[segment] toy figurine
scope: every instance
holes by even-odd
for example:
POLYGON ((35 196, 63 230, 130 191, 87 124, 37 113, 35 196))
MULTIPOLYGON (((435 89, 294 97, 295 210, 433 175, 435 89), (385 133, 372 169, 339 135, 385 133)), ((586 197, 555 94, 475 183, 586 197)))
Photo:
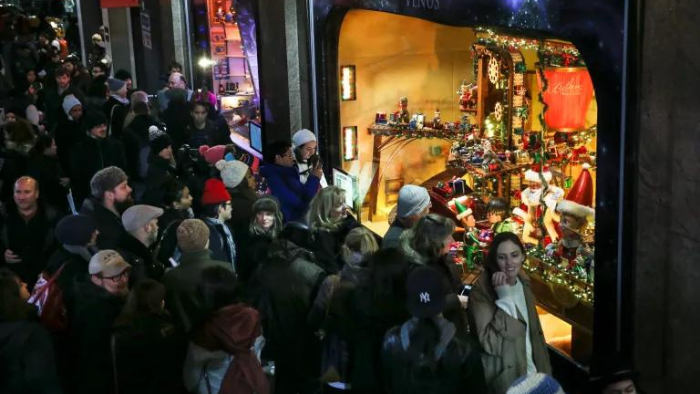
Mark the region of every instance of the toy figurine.
POLYGON ((557 244, 555 254, 562 259, 562 265, 568 269, 572 269, 576 264, 578 258, 580 257, 584 259, 593 255, 585 245, 582 240, 581 232, 586 228, 589 221, 593 221, 595 216, 595 211, 591 208, 566 199, 557 204, 556 210, 561 216, 560 223, 560 227, 562 231, 562 237, 557 244))
POLYGON ((508 204, 503 198, 495 197, 488 202, 486 208, 488 220, 494 233, 497 234, 504 232, 509 232, 518 233, 518 224, 512 219, 506 216, 508 209, 508 204))
POLYGON ((522 239, 524 243, 533 244, 538 244, 540 239, 544 239, 544 235, 539 226, 538 219, 542 217, 545 229, 552 243, 556 243, 559 237, 554 224, 557 218, 554 209, 557 203, 563 199, 564 195, 564 190, 548 183, 552 180, 552 173, 545 169, 542 174, 531 169, 525 172, 525 180, 529 185, 521 194, 522 201, 525 208, 522 210, 514 210, 514 214, 520 216, 524 221, 522 239), (546 191, 544 186, 542 177, 547 182, 546 191))
POLYGON ((440 115, 440 110, 438 109, 436 109, 434 115, 432 123, 432 128, 435 129, 442 129, 442 127, 440 115))
POLYGON ((409 124, 411 118, 409 113, 407 109, 408 104, 408 100, 406 97, 401 97, 398 104, 400 110, 396 114, 396 122, 400 124, 409 124))
MULTIPOLYGON (((483 248, 487 247, 487 244, 479 239, 480 232, 476 227, 476 221, 471 209, 466 208, 458 217, 462 216, 461 221, 465 226, 463 251, 465 256, 466 269, 474 271, 476 262, 481 263, 484 261, 483 248)), ((461 205, 457 201, 457 208, 461 205)))
POLYGON ((456 93, 460 96, 459 103, 460 107, 460 111, 468 111, 472 110, 476 107, 476 103, 478 91, 477 85, 471 83, 467 84, 464 80, 460 86, 460 90, 456 93))
POLYGON ((501 168, 502 163, 497 154, 492 150, 492 146, 491 141, 487 139, 483 139, 482 142, 483 152, 481 165, 484 170, 488 172, 496 171, 501 168))

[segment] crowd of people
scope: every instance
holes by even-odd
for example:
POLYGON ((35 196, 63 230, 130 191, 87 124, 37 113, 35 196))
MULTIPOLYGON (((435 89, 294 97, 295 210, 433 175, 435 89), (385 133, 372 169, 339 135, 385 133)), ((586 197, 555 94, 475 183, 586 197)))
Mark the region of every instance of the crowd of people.
MULTIPOLYGON (((14 74, 14 88, 4 106, 0 153, 0 393, 338 393, 512 393, 563 392, 551 375, 551 367, 528 278, 520 269, 526 256, 522 242, 512 233, 499 234, 490 246, 481 276, 470 293, 462 284, 449 255, 455 229, 454 221, 430 212, 430 198, 425 188, 406 184, 399 193, 397 217, 383 239, 360 225, 347 208, 344 190, 326 183, 314 133, 305 129, 266 147, 262 162, 231 143, 229 127, 207 96, 190 90, 177 62, 170 65, 156 106, 145 92, 133 89, 130 73, 120 69, 113 73, 99 60, 88 71, 76 57, 61 57, 45 36, 37 35, 38 63, 14 74)), ((611 382, 600 378, 601 387, 611 382)))

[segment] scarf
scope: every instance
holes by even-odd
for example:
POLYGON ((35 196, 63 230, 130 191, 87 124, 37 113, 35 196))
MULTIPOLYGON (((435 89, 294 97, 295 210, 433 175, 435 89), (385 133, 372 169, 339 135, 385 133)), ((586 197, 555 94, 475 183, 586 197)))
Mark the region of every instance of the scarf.
POLYGON ((259 315, 257 311, 240 303, 227 306, 217 311, 193 337, 192 342, 211 351, 222 350, 234 356, 228 370, 225 375, 219 393, 254 394, 269 394, 269 385, 261 365, 251 349, 255 342, 256 338, 262 334, 259 315))
POLYGON ((114 98, 115 100, 124 105, 129 105, 130 103, 129 99, 125 98, 115 94, 111 94, 110 97, 114 98))

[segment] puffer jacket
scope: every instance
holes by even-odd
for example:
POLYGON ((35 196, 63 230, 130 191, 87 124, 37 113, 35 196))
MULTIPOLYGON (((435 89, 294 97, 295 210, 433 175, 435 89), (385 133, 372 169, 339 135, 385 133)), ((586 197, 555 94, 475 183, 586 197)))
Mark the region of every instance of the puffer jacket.
POLYGON ((382 348, 382 369, 387 393, 418 394, 442 394, 457 393, 462 394, 483 393, 487 392, 482 364, 480 358, 480 350, 477 342, 471 338, 464 340, 457 339, 455 326, 440 315, 433 319, 440 331, 440 339, 435 349, 435 354, 438 358, 436 370, 432 373, 425 373, 418 377, 407 368, 407 351, 411 343, 410 336, 418 321, 415 317, 402 324, 387 331, 382 348))

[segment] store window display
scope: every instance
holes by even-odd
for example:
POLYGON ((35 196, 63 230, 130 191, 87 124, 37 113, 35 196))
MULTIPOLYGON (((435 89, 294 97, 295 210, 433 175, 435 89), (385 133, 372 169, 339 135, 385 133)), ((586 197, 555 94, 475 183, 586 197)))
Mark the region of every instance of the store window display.
POLYGON ((386 233, 400 199, 400 185, 413 184, 426 188, 430 199, 430 211, 451 218, 457 227, 457 238, 449 247, 466 285, 474 285, 484 270, 490 244, 500 234, 513 232, 525 246, 522 272, 530 278, 548 342, 579 363, 586 364, 592 352, 593 283, 595 215, 583 217, 567 208, 571 201, 595 211, 598 106, 585 59, 574 45, 564 40, 536 38, 483 28, 449 26, 417 18, 353 9, 344 16, 338 40, 338 76, 342 76, 343 67, 352 67, 355 100, 342 100, 342 82, 338 98, 341 153, 357 149, 358 155, 340 163, 343 170, 367 182, 360 182, 360 197, 364 199, 358 216, 362 223, 379 234, 386 233), (586 177, 591 199, 584 203, 568 195, 577 188, 573 181, 586 177), (380 44, 369 46, 361 38, 369 25, 380 44), (355 136, 344 131, 353 126, 367 129, 355 136))

